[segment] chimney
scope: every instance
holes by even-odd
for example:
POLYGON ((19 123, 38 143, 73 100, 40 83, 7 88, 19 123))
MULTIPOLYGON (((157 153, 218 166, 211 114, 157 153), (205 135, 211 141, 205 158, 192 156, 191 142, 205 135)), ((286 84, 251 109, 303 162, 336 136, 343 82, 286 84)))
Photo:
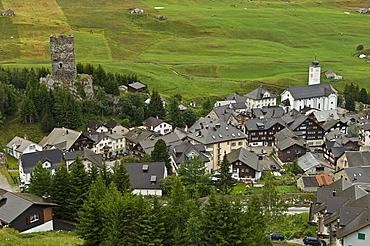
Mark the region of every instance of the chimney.
POLYGON ((51 196, 46 192, 42 197, 43 202, 47 202, 50 203, 51 201, 51 196))
POLYGON ((336 190, 333 190, 333 194, 332 192, 334 198, 336 195, 336 190))

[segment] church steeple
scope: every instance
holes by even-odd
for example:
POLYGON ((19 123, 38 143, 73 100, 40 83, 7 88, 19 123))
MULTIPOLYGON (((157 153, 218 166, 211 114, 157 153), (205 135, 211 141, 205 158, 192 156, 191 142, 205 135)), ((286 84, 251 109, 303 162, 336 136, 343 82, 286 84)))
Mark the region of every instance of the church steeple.
POLYGON ((312 63, 309 69, 309 81, 308 85, 311 85, 320 84, 320 77, 321 67, 315 56, 315 60, 312 63))

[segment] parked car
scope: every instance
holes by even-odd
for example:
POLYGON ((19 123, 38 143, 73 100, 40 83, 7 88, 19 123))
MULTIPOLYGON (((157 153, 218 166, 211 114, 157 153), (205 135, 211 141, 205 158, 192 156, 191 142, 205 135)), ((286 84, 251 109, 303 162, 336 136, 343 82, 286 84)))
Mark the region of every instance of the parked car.
POLYGON ((263 155, 261 154, 257 154, 259 160, 263 160, 263 155))
POLYGON ((306 237, 303 239, 303 243, 306 245, 319 246, 326 246, 326 242, 325 241, 320 239, 317 237, 306 237))
POLYGON ((262 148, 261 153, 265 155, 267 154, 267 151, 264 149, 263 150, 262 148))
POLYGON ((270 233, 265 234, 265 235, 270 237, 271 240, 284 241, 285 239, 284 235, 280 233, 274 232, 270 233))
POLYGON ((276 165, 272 164, 271 166, 270 164, 270 169, 272 170, 276 170, 277 169, 276 165))

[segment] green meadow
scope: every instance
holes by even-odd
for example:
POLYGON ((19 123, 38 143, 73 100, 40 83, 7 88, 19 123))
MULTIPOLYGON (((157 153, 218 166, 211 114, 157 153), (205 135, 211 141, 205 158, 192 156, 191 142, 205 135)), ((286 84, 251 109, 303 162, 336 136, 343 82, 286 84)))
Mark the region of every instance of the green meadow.
POLYGON ((368 89, 367 83, 370 64, 355 56, 357 45, 364 45, 365 49, 370 48, 368 36, 370 27, 368 23, 370 15, 356 13, 357 8, 364 6, 361 0, 324 0, 282 1, 190 0, 186 1, 168 0, 164 2, 156 0, 104 0, 100 1, 88 0, 73 1, 69 0, 1 0, 0 9, 12 8, 16 14, 14 18, 0 17, 0 66, 21 67, 50 66, 49 43, 49 36, 63 33, 75 35, 76 62, 101 64, 106 71, 136 74, 150 89, 156 88, 164 97, 179 93, 187 100, 211 95, 221 97, 235 92, 244 94, 261 85, 278 93, 287 87, 306 84, 308 80, 308 67, 315 58, 320 61, 322 71, 331 70, 342 76, 342 80, 329 80, 322 76, 322 82, 331 82, 337 90, 342 91, 346 82, 352 82, 368 89), (144 10, 144 14, 130 14, 129 8, 137 7, 144 10), (167 20, 157 20, 158 15, 166 16, 167 20))

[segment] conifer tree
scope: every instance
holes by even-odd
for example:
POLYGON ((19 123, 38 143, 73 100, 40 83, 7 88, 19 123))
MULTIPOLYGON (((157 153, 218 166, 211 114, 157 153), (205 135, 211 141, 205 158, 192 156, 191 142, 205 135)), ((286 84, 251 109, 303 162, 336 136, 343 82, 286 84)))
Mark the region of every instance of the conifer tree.
POLYGON ((164 106, 160 96, 157 91, 158 90, 153 89, 152 94, 150 98, 150 102, 148 105, 148 110, 149 116, 156 117, 161 118, 159 119, 164 119, 164 118, 166 114, 164 106))
POLYGON ((32 173, 31 172, 30 184, 28 190, 28 192, 34 194, 38 196, 42 196, 46 193, 50 194, 51 190, 51 183, 52 179, 51 174, 49 169, 44 168, 41 162, 38 162, 35 167, 32 173))
POLYGON ((77 212, 81 207, 85 198, 86 193, 88 189, 89 181, 88 176, 81 158, 77 155, 76 157, 73 163, 72 162, 72 167, 70 175, 71 175, 71 188, 72 192, 71 197, 72 198, 71 211, 73 218, 76 218, 77 214, 77 212))
POLYGON ((103 162, 103 163, 99 171, 99 173, 105 183, 106 186, 108 187, 112 181, 112 174, 108 169, 107 164, 106 166, 106 162, 103 162))
POLYGON ((72 202, 71 194, 74 190, 71 190, 71 178, 64 161, 56 170, 53 176, 51 190, 51 198, 53 202, 60 206, 54 208, 53 211, 56 217, 62 219, 71 219, 73 215, 72 215, 70 211, 70 207, 72 202))
POLYGON ((220 174, 216 176, 220 179, 216 182, 216 186, 222 194, 230 194, 230 193, 235 182, 234 181, 231 175, 230 168, 230 164, 227 158, 226 152, 220 165, 220 169, 219 170, 220 174))
POLYGON ((171 175, 172 173, 172 167, 170 161, 170 155, 167 149, 167 147, 166 143, 163 139, 159 139, 155 144, 153 151, 151 153, 151 158, 153 161, 154 162, 165 162, 165 163, 167 170, 168 175, 171 175))
POLYGON ((179 106, 179 103, 176 97, 171 97, 169 101, 168 110, 168 120, 173 127, 182 127, 184 124, 182 115, 178 106, 179 106))
POLYGON ((20 112, 23 125, 24 124, 32 124, 36 122, 37 116, 37 111, 35 105, 31 99, 27 96, 26 95, 22 101, 21 100, 20 107, 20 112))
POLYGON ((115 165, 112 167, 113 174, 112 172, 112 180, 115 184, 118 190, 122 193, 131 193, 133 189, 130 181, 130 177, 124 164, 125 163, 121 161, 117 161, 113 164, 115 165))
POLYGON ((104 226, 103 221, 103 215, 102 201, 105 195, 106 191, 106 187, 104 182, 99 175, 97 178, 91 185, 88 192, 87 197, 78 213, 78 219, 79 223, 77 226, 77 234, 81 236, 84 240, 84 245, 90 245, 92 246, 101 244, 104 238, 103 231, 104 226))

